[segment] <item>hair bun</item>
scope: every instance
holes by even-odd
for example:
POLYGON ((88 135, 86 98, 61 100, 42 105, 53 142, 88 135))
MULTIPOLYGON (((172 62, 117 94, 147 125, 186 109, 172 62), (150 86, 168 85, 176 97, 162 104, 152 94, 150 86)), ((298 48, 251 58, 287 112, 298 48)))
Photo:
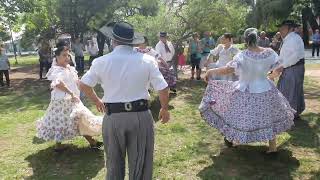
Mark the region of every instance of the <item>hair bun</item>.
POLYGON ((245 30, 244 34, 245 40, 248 46, 255 46, 257 45, 258 35, 258 30, 255 28, 249 28, 245 30))

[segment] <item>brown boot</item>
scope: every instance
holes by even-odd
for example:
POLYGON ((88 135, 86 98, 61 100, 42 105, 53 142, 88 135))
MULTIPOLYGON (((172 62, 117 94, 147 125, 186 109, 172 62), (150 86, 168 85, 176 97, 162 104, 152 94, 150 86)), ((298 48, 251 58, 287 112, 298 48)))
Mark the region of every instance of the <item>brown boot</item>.
POLYGON ((191 69, 191 80, 195 79, 194 78, 194 76, 195 72, 194 69, 191 69))

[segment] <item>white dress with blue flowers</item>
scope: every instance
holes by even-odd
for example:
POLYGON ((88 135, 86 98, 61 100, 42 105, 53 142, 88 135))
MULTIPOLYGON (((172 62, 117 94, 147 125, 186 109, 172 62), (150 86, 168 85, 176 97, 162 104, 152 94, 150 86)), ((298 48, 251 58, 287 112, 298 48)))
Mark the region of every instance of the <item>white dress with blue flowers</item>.
POLYGON ((52 81, 51 86, 52 89, 51 94, 51 100, 48 108, 45 114, 41 119, 37 121, 37 135, 38 137, 47 141, 52 140, 59 142, 66 140, 71 139, 76 136, 85 135, 93 136, 101 134, 102 121, 102 117, 96 116, 80 102, 78 103, 72 102, 70 95, 62 91, 55 86, 62 81, 78 98, 80 95, 80 91, 78 88, 78 79, 77 72, 74 67, 68 65, 66 68, 54 65, 49 71, 47 75, 48 80, 52 81))
POLYGON ((259 53, 246 50, 235 56, 233 60, 227 66, 234 68, 236 73, 239 77, 239 81, 231 82, 233 81, 210 80, 200 106, 200 112, 204 120, 211 126, 218 129, 229 141, 240 143, 247 143, 271 140, 278 134, 292 128, 295 110, 293 110, 287 100, 275 86, 274 83, 267 78, 267 73, 275 68, 279 65, 278 56, 272 49, 267 49, 259 53))

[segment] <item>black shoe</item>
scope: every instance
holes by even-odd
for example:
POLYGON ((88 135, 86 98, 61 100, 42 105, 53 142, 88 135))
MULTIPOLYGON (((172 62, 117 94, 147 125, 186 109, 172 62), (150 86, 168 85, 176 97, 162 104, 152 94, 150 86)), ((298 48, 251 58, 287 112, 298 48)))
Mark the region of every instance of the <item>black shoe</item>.
POLYGON ((175 89, 170 89, 170 90, 172 94, 176 94, 177 92, 177 90, 175 89))
POLYGON ((59 153, 63 152, 68 148, 65 146, 61 145, 60 147, 56 147, 54 148, 54 152, 59 153))
POLYGON ((93 146, 91 143, 90 148, 93 149, 98 149, 102 147, 103 145, 103 143, 99 141, 97 141, 93 146))
POLYGON ((231 147, 233 147, 233 143, 229 141, 225 138, 224 139, 225 145, 230 148, 231 147))
POLYGON ((195 79, 200 80, 201 80, 201 77, 198 77, 195 79))

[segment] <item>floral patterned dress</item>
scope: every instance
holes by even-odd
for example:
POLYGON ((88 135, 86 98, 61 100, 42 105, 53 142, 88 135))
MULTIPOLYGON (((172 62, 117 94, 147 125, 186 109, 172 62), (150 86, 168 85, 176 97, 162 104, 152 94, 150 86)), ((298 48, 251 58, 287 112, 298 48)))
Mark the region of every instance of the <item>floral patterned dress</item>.
POLYGON ((78 79, 77 72, 74 67, 68 66, 66 68, 54 65, 49 71, 47 75, 48 80, 52 81, 51 86, 52 89, 51 94, 51 100, 49 106, 46 111, 45 115, 37 121, 37 135, 38 137, 47 141, 52 140, 59 142, 70 139, 80 135, 87 135, 92 136, 101 134, 102 121, 102 117, 96 116, 80 102, 78 103, 72 102, 70 95, 56 88, 56 85, 62 81, 76 96, 80 97, 80 91, 78 88, 78 79))
POLYGON ((279 65, 278 56, 272 49, 267 49, 259 53, 246 50, 238 54, 227 66, 234 68, 237 75, 239 75, 239 81, 234 82, 221 80, 210 80, 199 108, 203 119, 211 126, 218 129, 229 141, 240 143, 247 143, 271 140, 278 134, 292 128, 295 110, 291 108, 287 100, 277 89, 273 83, 267 79, 267 73, 275 68, 279 65))
MULTIPOLYGON (((159 70, 168 84, 168 86, 174 88, 176 85, 176 78, 174 70, 167 67, 160 62, 159 63, 159 70)), ((136 48, 137 51, 141 53, 147 54, 156 58, 157 59, 161 57, 159 53, 152 48, 148 47, 144 49, 138 48, 136 48)))

